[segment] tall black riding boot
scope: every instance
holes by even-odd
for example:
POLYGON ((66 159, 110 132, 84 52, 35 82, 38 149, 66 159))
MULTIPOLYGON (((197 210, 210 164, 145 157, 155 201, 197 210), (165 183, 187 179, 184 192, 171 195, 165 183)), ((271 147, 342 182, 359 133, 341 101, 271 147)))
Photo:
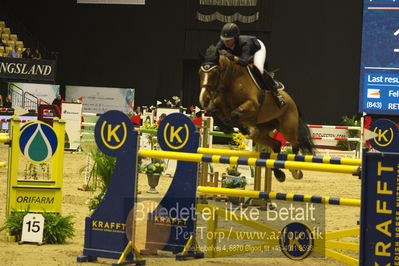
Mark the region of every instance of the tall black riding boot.
POLYGON ((269 73, 265 70, 263 73, 263 75, 265 82, 267 86, 271 92, 272 96, 276 103, 280 108, 285 104, 284 98, 278 92, 279 84, 271 77, 269 73))

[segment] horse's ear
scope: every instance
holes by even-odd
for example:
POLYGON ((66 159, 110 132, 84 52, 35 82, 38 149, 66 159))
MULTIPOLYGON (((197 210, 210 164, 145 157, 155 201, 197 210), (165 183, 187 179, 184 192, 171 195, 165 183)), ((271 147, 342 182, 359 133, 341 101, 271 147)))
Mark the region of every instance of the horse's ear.
POLYGON ((216 46, 213 46, 214 50, 214 55, 213 57, 216 64, 219 64, 220 51, 217 49, 216 50, 216 46))
POLYGON ((218 51, 216 48, 215 46, 215 57, 218 59, 220 55, 219 49, 218 51))

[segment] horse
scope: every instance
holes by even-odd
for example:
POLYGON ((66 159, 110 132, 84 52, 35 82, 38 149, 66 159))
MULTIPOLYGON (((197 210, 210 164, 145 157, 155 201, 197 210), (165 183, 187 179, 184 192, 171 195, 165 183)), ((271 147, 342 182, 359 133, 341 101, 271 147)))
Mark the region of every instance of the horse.
MULTIPOLYGON (((249 138, 258 144, 268 146, 276 153, 281 152, 281 142, 272 137, 273 130, 278 130, 292 146, 293 153, 297 155, 300 150, 303 154, 314 154, 313 144, 307 124, 303 121, 302 116, 297 105, 290 95, 283 89, 279 89, 279 93, 283 96, 286 104, 281 107, 277 106, 270 92, 271 91, 262 90, 251 71, 250 67, 257 68, 254 66, 245 66, 239 65, 229 53, 220 53, 214 50, 213 54, 208 52, 206 58, 200 67, 199 72, 200 86, 201 90, 199 100, 201 106, 216 119, 223 122, 222 130, 226 133, 231 133, 233 126, 238 126, 241 131, 249 132, 249 138)), ((285 174, 279 168, 272 168, 273 172, 278 181, 285 182, 285 174)), ((290 170, 294 178, 299 179, 303 178, 303 173, 299 170, 290 170)))

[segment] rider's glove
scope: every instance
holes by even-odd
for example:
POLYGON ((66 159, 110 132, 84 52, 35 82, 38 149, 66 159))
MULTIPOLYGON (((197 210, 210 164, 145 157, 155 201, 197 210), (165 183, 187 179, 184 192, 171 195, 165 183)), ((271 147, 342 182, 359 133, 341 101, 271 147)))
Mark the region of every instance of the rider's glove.
POLYGON ((230 61, 233 61, 235 57, 233 54, 229 53, 227 53, 226 56, 230 61))
POLYGON ((248 65, 249 63, 249 61, 241 58, 238 58, 237 62, 236 60, 237 64, 244 66, 248 65))

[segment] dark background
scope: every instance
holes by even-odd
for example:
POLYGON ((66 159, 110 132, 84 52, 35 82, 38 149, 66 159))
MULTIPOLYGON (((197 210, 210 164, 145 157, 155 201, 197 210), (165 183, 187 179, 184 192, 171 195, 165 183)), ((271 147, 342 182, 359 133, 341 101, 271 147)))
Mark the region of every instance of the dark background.
MULTIPOLYGON (((200 62, 198 55, 199 50, 204 51, 208 44, 217 42, 222 22, 200 23, 196 20, 196 13, 200 8, 197 0, 146 0, 146 5, 88 5, 76 4, 76 0, 0 0, 3 5, 1 11, 13 16, 20 22, 49 50, 57 52, 58 56, 56 83, 61 85, 62 91, 65 85, 78 85, 131 88, 136 88, 135 105, 155 105, 156 100, 170 99, 174 95, 182 98, 184 106, 198 105, 198 77, 197 73, 200 62)), ((309 124, 338 124, 344 115, 356 115, 358 108, 358 93, 361 38, 362 0, 258 0, 260 20, 253 24, 238 24, 244 33, 258 36, 266 44, 268 69, 280 68, 276 78, 285 83, 286 90, 294 97, 309 124)))

